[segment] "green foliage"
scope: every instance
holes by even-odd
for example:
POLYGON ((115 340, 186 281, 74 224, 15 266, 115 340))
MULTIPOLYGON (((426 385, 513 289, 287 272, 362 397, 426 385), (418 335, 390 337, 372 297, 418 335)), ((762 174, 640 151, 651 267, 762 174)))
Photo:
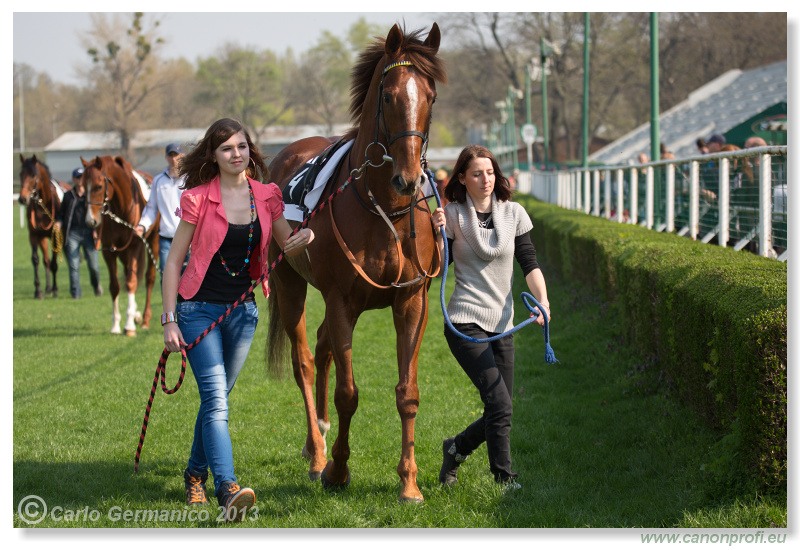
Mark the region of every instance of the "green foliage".
POLYGON ((668 378, 668 385, 710 425, 727 433, 712 452, 708 469, 718 485, 734 492, 786 493, 787 458, 786 343, 787 324, 787 271, 784 263, 630 225, 624 225, 543 204, 528 198, 522 200, 533 213, 537 246, 547 258, 555 262, 562 276, 602 290, 605 296, 618 304, 627 342, 645 356, 652 356, 668 378))

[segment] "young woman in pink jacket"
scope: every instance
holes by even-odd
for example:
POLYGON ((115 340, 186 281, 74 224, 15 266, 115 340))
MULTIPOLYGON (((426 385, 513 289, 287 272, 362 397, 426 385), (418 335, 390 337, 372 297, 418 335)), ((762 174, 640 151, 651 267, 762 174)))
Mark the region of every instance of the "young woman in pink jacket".
MULTIPOLYGON (((314 237, 312 230, 304 229, 291 236, 291 229, 284 217, 281 192, 274 183, 265 184, 258 180, 268 172, 261 153, 239 121, 225 118, 213 123, 199 143, 182 161, 179 172, 186 177, 178 215, 180 219, 163 274, 163 324, 165 346, 171 352, 177 352, 198 337, 234 303, 268 267, 268 245, 272 237, 290 255, 301 253, 314 237), (191 244, 189 264, 181 276, 181 267, 191 244)), ((232 445, 228 428, 228 398, 249 351, 258 320, 258 310, 252 294, 186 354, 201 396, 188 465, 184 473, 187 505, 207 503, 205 488, 209 468, 213 477, 216 496, 227 520, 240 521, 257 500, 252 489, 240 486, 234 473, 232 445)), ((263 289, 266 296, 268 288, 264 279, 263 289)))

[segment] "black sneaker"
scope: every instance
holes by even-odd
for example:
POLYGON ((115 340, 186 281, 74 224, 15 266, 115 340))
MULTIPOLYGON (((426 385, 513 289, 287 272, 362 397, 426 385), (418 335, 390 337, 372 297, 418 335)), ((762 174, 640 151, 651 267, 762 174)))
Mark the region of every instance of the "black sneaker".
POLYGON ((208 477, 207 471, 204 475, 199 476, 193 475, 187 468, 184 472, 184 474, 186 501, 187 505, 201 505, 207 503, 206 489, 205 485, 208 477))
POLYGON ((453 486, 457 481, 457 468, 467 459, 468 455, 462 455, 457 452, 455 442, 455 438, 449 438, 443 441, 443 461, 439 477, 439 481, 446 486, 453 486))
POLYGON ((217 494, 219 504, 223 509, 223 516, 227 522, 240 522, 245 516, 247 512, 256 502, 256 497, 254 491, 250 488, 241 488, 236 482, 225 482, 221 487, 217 494))
POLYGON ((98 285, 94 290, 94 291, 95 296, 99 296, 98 297, 103 295, 103 291, 102 287, 98 285))

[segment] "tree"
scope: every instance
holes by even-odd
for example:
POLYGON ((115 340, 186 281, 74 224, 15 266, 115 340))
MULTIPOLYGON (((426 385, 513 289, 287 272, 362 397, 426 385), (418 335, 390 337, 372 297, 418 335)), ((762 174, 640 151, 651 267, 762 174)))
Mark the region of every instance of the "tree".
POLYGON ((195 103, 203 105, 214 105, 217 110, 237 119, 246 127, 257 134, 264 128, 277 122, 287 113, 292 104, 292 98, 284 93, 284 80, 283 67, 275 54, 268 50, 259 52, 251 48, 246 48, 230 43, 224 46, 219 57, 210 57, 199 61, 197 76, 202 88, 194 97, 195 103))
POLYGON ((120 150, 127 158, 132 158, 130 139, 136 128, 135 113, 142 108, 146 100, 165 85, 156 69, 158 64, 157 51, 164 41, 155 33, 159 24, 158 20, 147 23, 142 12, 133 13, 130 28, 125 29, 122 20, 116 16, 110 19, 101 13, 92 13, 92 26, 83 42, 92 61, 92 67, 86 74, 97 106, 106 113, 108 124, 120 135, 120 150))

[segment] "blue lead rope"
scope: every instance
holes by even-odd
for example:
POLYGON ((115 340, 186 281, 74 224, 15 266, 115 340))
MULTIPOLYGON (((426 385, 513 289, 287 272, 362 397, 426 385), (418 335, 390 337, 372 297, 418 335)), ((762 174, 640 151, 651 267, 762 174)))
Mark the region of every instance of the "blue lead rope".
MULTIPOLYGON (((552 364, 558 362, 550 343, 549 319, 543 307, 533 295, 527 292, 522 292, 521 296, 525 307, 532 313, 529 318, 507 331, 491 337, 477 339, 462 333, 455 328, 450 319, 447 310, 445 296, 445 291, 449 261, 449 248, 444 228, 439 228, 442 234, 444 246, 443 271, 440 292, 440 303, 446 325, 454 334, 461 338, 474 343, 486 343, 498 340, 516 332, 528 325, 536 322, 539 314, 544 315, 544 324, 543 328, 545 347, 545 363, 552 364), (537 307, 540 313, 536 312, 537 307)), ((431 185, 438 206, 441 206, 441 200, 435 183, 434 174, 427 168, 425 171, 431 185)))

